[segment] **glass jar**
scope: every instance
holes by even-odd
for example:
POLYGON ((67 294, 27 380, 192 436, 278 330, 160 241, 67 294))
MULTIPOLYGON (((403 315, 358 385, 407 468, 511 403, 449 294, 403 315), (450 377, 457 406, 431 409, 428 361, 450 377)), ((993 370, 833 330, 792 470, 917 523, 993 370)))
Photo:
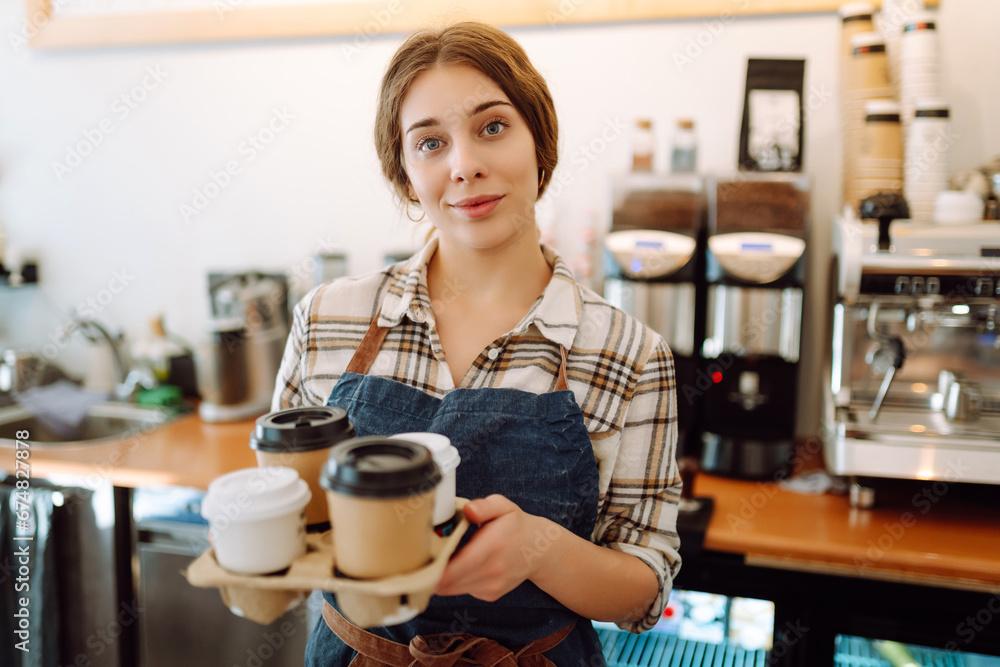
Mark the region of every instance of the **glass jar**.
POLYGON ((632 153, 633 157, 632 166, 633 171, 652 171, 653 167, 653 161, 654 145, 655 141, 652 128, 652 120, 645 118, 641 118, 636 120, 636 126, 633 134, 632 153))
POLYGON ((694 121, 690 119, 679 119, 673 137, 671 153, 671 173, 695 173, 697 168, 697 139, 694 129, 694 121))

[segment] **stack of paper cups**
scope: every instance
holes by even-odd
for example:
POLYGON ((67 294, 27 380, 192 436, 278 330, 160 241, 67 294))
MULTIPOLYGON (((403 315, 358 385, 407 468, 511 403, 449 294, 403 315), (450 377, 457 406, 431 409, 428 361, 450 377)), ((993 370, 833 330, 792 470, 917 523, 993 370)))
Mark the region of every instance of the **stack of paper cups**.
POLYGON ((900 40, 899 98, 901 103, 902 120, 904 133, 908 135, 908 125, 914 114, 916 100, 923 98, 940 98, 942 94, 938 39, 936 27, 936 15, 931 12, 921 12, 911 16, 905 23, 900 40))
POLYGON ((896 97, 899 97, 900 73, 900 39, 904 26, 914 14, 924 11, 925 7, 923 0, 882 0, 882 7, 877 19, 878 29, 885 39, 890 69, 890 77, 896 90, 896 97))
POLYGON ((872 100, 865 103, 866 116, 852 180, 851 200, 862 200, 872 195, 889 192, 903 194, 903 143, 900 120, 900 106, 895 100, 872 100))
POLYGON ((841 50, 840 55, 842 59, 851 57, 851 38, 857 34, 871 32, 873 28, 873 20, 874 8, 872 4, 867 2, 854 2, 840 6, 839 13, 842 21, 841 38, 841 50))
MULTIPOLYGON (((854 2, 841 6, 839 12, 842 21, 840 55, 840 72, 842 149, 844 164, 844 195, 846 200, 851 169, 848 163, 854 153, 849 148, 849 133, 860 131, 860 111, 853 102, 853 97, 849 91, 853 90, 853 83, 851 79, 852 51, 851 40, 856 34, 868 33, 873 30, 873 20, 874 6, 869 2, 854 2)), ((852 138, 857 139, 856 133, 852 138)))
POLYGON ((855 34, 851 39, 852 53, 850 60, 846 63, 846 75, 843 79, 842 98, 842 125, 844 148, 844 200, 853 207, 857 207, 860 201, 857 197, 857 161, 865 125, 866 114, 865 105, 869 100, 891 98, 893 93, 889 75, 884 42, 880 34, 873 32, 855 34))
POLYGON ((949 106, 941 99, 920 100, 915 101, 914 117, 906 133, 904 175, 904 190, 912 219, 929 221, 933 218, 935 201, 938 194, 947 188, 948 168, 948 154, 954 141, 950 131, 949 106))

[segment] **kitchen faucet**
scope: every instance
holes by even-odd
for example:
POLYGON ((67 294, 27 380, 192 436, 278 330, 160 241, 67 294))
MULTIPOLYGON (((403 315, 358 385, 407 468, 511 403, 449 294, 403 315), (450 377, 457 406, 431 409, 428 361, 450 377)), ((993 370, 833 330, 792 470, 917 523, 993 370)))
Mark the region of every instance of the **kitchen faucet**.
POLYGON ((156 381, 151 371, 147 368, 138 367, 132 368, 127 368, 125 357, 120 345, 122 339, 113 337, 103 325, 93 319, 76 317, 60 330, 60 337, 67 340, 75 331, 80 331, 92 342, 97 342, 97 338, 93 332, 106 341, 111 351, 115 374, 115 395, 118 400, 129 401, 139 386, 147 388, 155 387, 156 381))

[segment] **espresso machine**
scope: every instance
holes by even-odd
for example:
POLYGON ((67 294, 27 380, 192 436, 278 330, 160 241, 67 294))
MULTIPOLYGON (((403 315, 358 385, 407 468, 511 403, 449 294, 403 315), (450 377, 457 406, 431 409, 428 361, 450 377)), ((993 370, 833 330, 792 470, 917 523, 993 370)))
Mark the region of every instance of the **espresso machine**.
POLYGON ((289 330, 288 297, 288 280, 283 274, 248 273, 209 273, 209 291, 212 313, 208 326, 209 342, 202 350, 202 359, 199 365, 199 386, 203 388, 203 400, 199 405, 199 415, 206 422, 219 422, 239 420, 268 412, 289 330))
POLYGON ((609 302, 642 321, 664 337, 673 354, 677 385, 678 449, 681 456, 696 451, 697 420, 700 408, 700 395, 682 392, 682 388, 694 386, 699 360, 698 356, 704 329, 704 286, 703 251, 705 222, 707 209, 705 179, 695 174, 660 174, 649 172, 632 172, 615 176, 612 181, 612 225, 604 244, 605 269, 604 296, 609 302))
MULTIPOLYGON (((834 280, 836 295, 833 311, 830 375, 825 394, 825 459, 829 472, 861 478, 888 478, 1000 484, 1000 266, 1000 223, 933 225, 904 220, 883 220, 881 233, 877 223, 846 216, 834 222, 834 280)), ((852 494, 853 504, 873 503, 873 485, 866 483, 858 487, 872 493, 852 494)))
POLYGON ((797 380, 800 351, 806 244, 811 191, 809 179, 801 174, 740 172, 737 176, 716 179, 710 189, 706 266, 707 296, 705 338, 702 351, 703 361, 694 386, 679 388, 679 395, 693 393, 702 394, 702 469, 716 474, 751 479, 770 479, 789 468, 793 456, 798 398, 797 380))

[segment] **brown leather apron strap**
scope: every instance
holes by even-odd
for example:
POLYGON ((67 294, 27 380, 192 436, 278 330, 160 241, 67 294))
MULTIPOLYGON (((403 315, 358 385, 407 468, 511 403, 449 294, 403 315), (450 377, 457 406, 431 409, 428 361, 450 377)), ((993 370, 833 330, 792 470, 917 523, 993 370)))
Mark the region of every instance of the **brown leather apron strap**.
MULTIPOLYGON (((387 335, 389 329, 378 325, 378 321, 381 314, 380 310, 372 321, 361 342, 352 357, 345 371, 363 375, 367 374, 387 335)), ((560 391, 568 389, 568 384, 566 372, 567 352, 566 347, 560 346, 560 362, 555 390, 560 391)))
POLYGON ((394 667, 411 665, 415 662, 407 646, 378 636, 359 628, 347 621, 330 603, 325 601, 322 612, 323 617, 328 627, 348 646, 359 653, 351 665, 355 667, 380 667, 386 665, 394 667))
POLYGON ((367 374, 385 339, 389 329, 378 325, 380 310, 373 320, 348 365, 345 372, 351 372, 363 375, 367 374))
POLYGON ((397 667, 401 666, 440 667, 453 667, 460 662, 464 665, 477 665, 483 667, 556 667, 543 653, 561 643, 575 628, 575 622, 547 636, 534 641, 515 652, 492 640, 463 633, 443 633, 415 637, 408 646, 380 637, 359 628, 348 621, 329 603, 325 601, 322 614, 329 628, 347 645, 359 653, 352 663, 352 667, 397 667))
POLYGON ((555 386, 556 391, 560 391, 568 389, 568 385, 566 373, 567 352, 566 348, 560 345, 560 365, 558 371, 558 377, 556 387, 555 386))

